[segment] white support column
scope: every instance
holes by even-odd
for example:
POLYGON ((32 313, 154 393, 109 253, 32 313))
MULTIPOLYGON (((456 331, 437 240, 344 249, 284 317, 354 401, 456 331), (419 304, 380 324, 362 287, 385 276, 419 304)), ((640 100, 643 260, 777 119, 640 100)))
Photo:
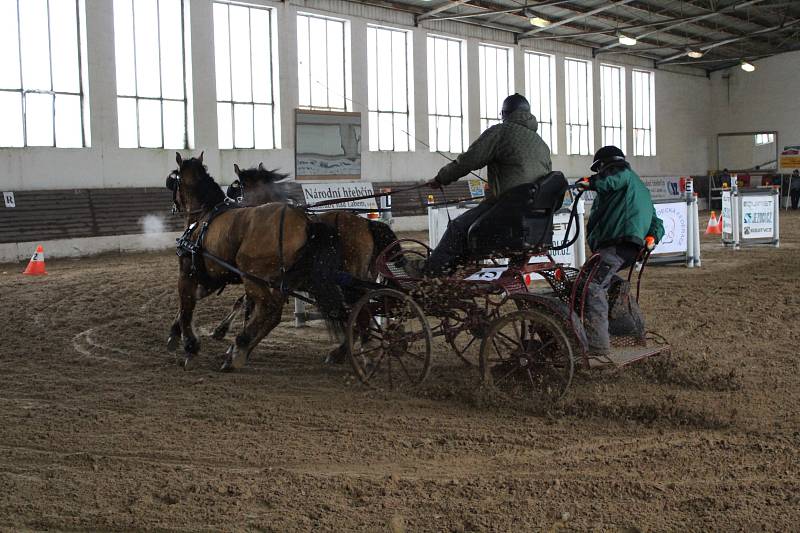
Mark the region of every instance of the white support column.
MULTIPOLYGON (((208 1, 204 2, 191 2, 190 13, 191 50, 186 53, 190 55, 192 70, 192 106, 194 117, 194 148, 208 150, 214 152, 218 151, 218 132, 216 106, 216 90, 213 15, 213 3, 208 1)), ((220 169, 213 167, 219 165, 219 161, 215 162, 209 160, 210 171, 215 175, 219 175, 220 169)))
MULTIPOLYGON (((412 31, 413 39, 412 45, 413 59, 413 66, 412 70, 414 95, 414 111, 415 129, 415 136, 429 146, 431 140, 429 136, 428 101, 427 56, 427 31, 422 28, 417 28, 412 31)), ((416 140, 409 140, 414 145, 416 151, 426 152, 430 149, 416 140)))
MULTIPOLYGON (((277 27, 279 28, 278 51, 280 75, 281 123, 282 148, 294 153, 295 143, 295 111, 299 104, 298 86, 297 51, 297 10, 290 2, 284 2, 277 10, 277 27)), ((294 173, 294 157, 292 157, 292 173, 294 173)))
POLYGON ((362 19, 350 19, 351 54, 352 85, 351 89, 352 101, 352 111, 361 113, 362 143, 362 151, 368 151, 369 128, 368 111, 368 76, 367 23, 362 19))
POLYGON ((603 146, 601 119, 601 95, 600 60, 593 60, 589 62, 592 66, 592 93, 593 107, 592 112, 593 134, 594 143, 590 145, 590 154, 594 154, 594 152, 603 146))
MULTIPOLYGON (((116 95, 116 81, 113 3, 105 0, 86 0, 86 22, 87 58, 83 58, 88 70, 88 94, 92 151, 113 152, 119 149, 116 95)), ((107 186, 105 177, 112 170, 104 168, 107 163, 103 158, 99 172, 103 182, 101 186, 107 186)), ((84 171, 96 170, 88 168, 84 171)))
POLYGON ((566 116, 566 94, 565 75, 564 56, 560 54, 555 56, 555 67, 556 81, 555 85, 556 95, 556 113, 554 126, 557 134, 557 146, 558 154, 567 155, 566 116))
POLYGON ((527 98, 525 83, 525 78, 526 74, 525 69, 525 50, 520 46, 514 46, 509 49, 513 55, 513 69, 514 87, 511 89, 515 92, 523 95, 527 98))
POLYGON ((626 156, 630 157, 633 153, 633 108, 632 85, 632 68, 626 67, 624 68, 625 86, 625 107, 626 111, 625 132, 625 148, 621 147, 626 156))
POLYGON ((467 102, 466 108, 468 113, 468 139, 464 149, 481 134, 480 123, 480 90, 479 53, 479 43, 477 39, 469 38, 466 42, 467 53, 463 60, 466 64, 467 102))

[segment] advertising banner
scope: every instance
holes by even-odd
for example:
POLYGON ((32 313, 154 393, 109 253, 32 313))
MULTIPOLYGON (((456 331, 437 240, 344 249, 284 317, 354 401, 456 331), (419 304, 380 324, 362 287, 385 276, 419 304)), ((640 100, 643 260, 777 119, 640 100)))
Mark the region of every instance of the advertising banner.
POLYGON ((653 254, 663 254, 686 253, 688 249, 688 213, 687 204, 684 200, 675 202, 663 203, 654 204, 657 216, 662 220, 664 228, 664 236, 654 250, 653 254))
POLYGON ((772 238, 774 235, 774 227, 775 197, 772 195, 746 195, 742 197, 742 212, 741 216, 742 228, 742 239, 755 239, 772 238))
POLYGON ((782 172, 790 173, 795 169, 800 169, 800 145, 792 145, 788 146, 785 146, 779 157, 780 164, 779 165, 782 172))
MULTIPOLYGON (((369 195, 374 195, 373 186, 371 182, 363 181, 365 182, 328 182, 306 183, 301 184, 303 192, 305 203, 310 204, 322 201, 369 195)), ((320 210, 343 209, 378 209, 377 203, 375 198, 370 198, 366 199, 351 201, 316 208, 320 210)))

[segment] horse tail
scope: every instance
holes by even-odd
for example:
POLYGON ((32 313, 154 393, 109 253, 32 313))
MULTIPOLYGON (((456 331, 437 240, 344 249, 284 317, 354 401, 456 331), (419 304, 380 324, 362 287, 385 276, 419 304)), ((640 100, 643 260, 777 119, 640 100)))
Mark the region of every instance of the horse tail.
POLYGON ((401 249, 399 244, 395 244, 398 238, 389 225, 383 222, 375 220, 369 220, 369 229, 373 239, 373 252, 371 262, 373 264, 378 255, 392 245, 394 245, 389 255, 399 253, 401 249))
POLYGON ((316 302, 329 328, 334 335, 339 336, 343 333, 346 317, 345 302, 342 290, 339 284, 340 273, 342 269, 343 259, 340 240, 334 228, 326 224, 317 222, 310 222, 308 233, 309 237, 306 247, 306 252, 311 261, 310 276, 308 283, 309 292, 316 302))

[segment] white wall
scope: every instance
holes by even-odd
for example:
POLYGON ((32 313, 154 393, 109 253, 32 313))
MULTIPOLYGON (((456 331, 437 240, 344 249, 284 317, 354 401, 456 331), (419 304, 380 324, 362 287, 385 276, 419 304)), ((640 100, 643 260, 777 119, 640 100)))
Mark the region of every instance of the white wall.
MULTIPOLYGON (((780 148, 788 144, 800 144, 800 75, 800 52, 791 52, 753 62, 756 67, 754 72, 748 73, 736 67, 712 74, 711 81, 712 88, 714 133, 768 131, 777 131, 777 143, 780 148)), ((709 168, 715 169, 717 165, 717 152, 716 139, 712 139, 711 148, 709 152, 709 168)))
MULTIPOLYGON (((294 110, 297 106, 296 49, 295 27, 297 10, 337 14, 351 21, 354 110, 362 111, 367 99, 365 33, 368 20, 410 29, 413 33, 416 135, 427 144, 426 34, 430 31, 467 37, 469 81, 469 131, 471 141, 479 134, 478 99, 477 44, 483 41, 515 47, 515 78, 518 92, 524 92, 523 47, 513 45, 510 33, 449 22, 427 22, 415 28, 410 14, 338 0, 311 0, 287 3, 251 0, 277 9, 280 85, 282 150, 218 150, 217 133, 213 37, 212 0, 191 0, 191 60, 193 76, 194 150, 184 151, 195 153, 202 149, 211 174, 224 184, 230 182, 233 162, 246 166, 262 161, 267 166, 294 172, 294 110)), ((174 168, 174 150, 119 149, 117 137, 113 23, 113 3, 107 0, 86 0, 90 110, 92 147, 81 149, 44 148, 0 149, 0 190, 163 186, 165 176, 174 168)), ((702 76, 657 70, 655 80, 656 102, 657 157, 631 159, 634 167, 643 175, 677 175, 705 173, 709 159, 707 141, 711 134, 711 82, 702 76)), ((365 147, 362 164, 364 178, 374 180, 430 179, 447 160, 418 143, 414 153, 367 152, 365 147)), ((557 55, 557 105, 558 145, 562 154, 565 146, 563 56, 592 58, 589 49, 545 41, 535 49, 557 55)), ((553 167, 572 177, 587 174, 591 156, 553 156, 553 167)), ((602 56, 611 63, 649 67, 648 62, 620 55, 602 56)), ((600 144, 600 117, 599 94, 595 95, 595 150, 600 144)), ((626 69, 628 118, 631 114, 630 69, 626 69)), ((593 69, 597 83, 600 61, 595 59, 593 69)), ((630 120, 626 153, 631 153, 630 120)), ((364 116, 364 139, 369 139, 364 116)))

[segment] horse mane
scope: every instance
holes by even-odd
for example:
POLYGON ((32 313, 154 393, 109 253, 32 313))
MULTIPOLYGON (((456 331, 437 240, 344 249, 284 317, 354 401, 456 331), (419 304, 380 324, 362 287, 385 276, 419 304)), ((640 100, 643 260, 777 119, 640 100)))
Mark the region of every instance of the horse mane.
POLYGON ((241 170, 238 176, 240 181, 244 186, 245 195, 248 195, 248 188, 252 190, 264 188, 274 197, 273 201, 287 201, 289 196, 285 186, 281 181, 291 176, 280 172, 276 169, 268 170, 260 166, 241 170))
POLYGON ((197 179, 197 183, 195 187, 195 191, 202 206, 208 209, 212 208, 224 201, 226 196, 222 189, 208 172, 207 168, 200 159, 193 158, 184 161, 182 166, 191 168, 197 179))

